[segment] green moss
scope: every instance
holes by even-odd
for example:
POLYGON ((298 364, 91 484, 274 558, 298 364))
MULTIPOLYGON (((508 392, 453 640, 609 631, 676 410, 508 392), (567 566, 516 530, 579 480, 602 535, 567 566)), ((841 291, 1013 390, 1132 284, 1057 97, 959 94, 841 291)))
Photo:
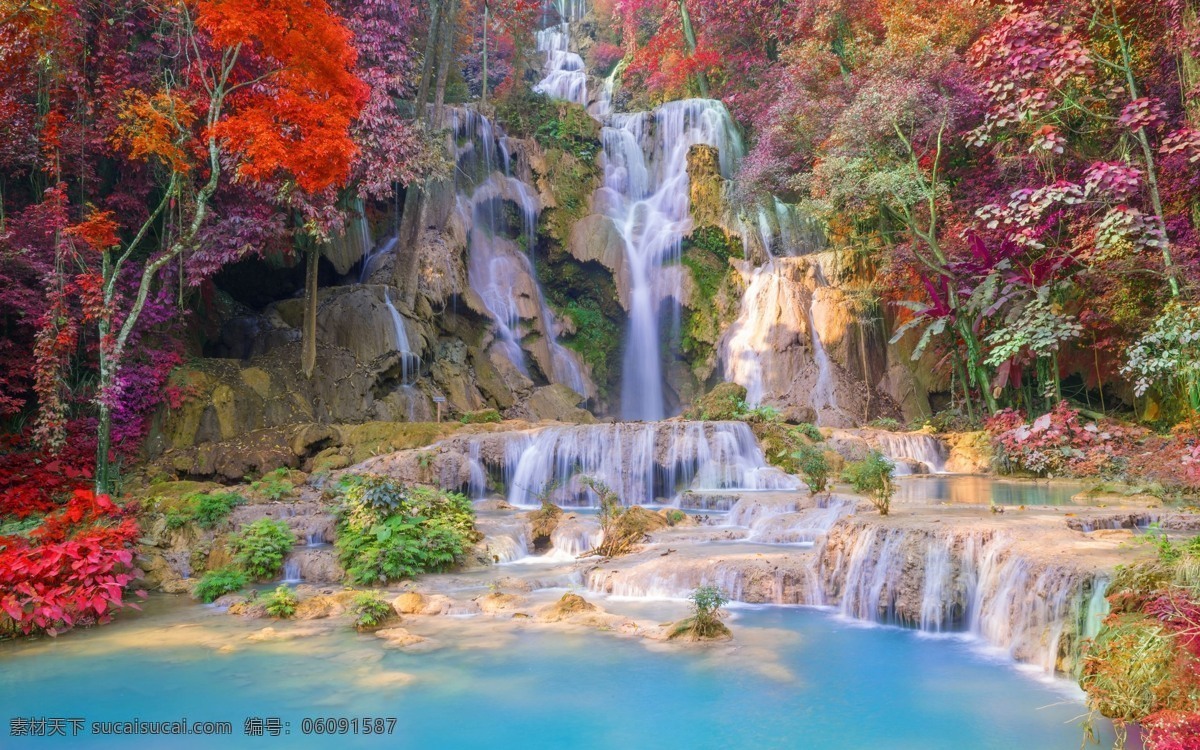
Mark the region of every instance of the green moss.
POLYGON ((684 354, 694 365, 706 363, 714 357, 716 343, 725 327, 736 315, 739 296, 735 291, 736 275, 729 263, 730 258, 741 256, 742 249, 716 227, 700 227, 683 241, 681 263, 689 272, 695 285, 696 297, 682 318, 681 347, 684 354))
POLYGON ((620 342, 620 330, 614 322, 604 315, 596 301, 590 298, 579 300, 570 300, 560 312, 574 323, 575 333, 563 337, 562 343, 580 355, 584 362, 590 366, 596 381, 606 383, 610 382, 614 374, 615 354, 620 342))

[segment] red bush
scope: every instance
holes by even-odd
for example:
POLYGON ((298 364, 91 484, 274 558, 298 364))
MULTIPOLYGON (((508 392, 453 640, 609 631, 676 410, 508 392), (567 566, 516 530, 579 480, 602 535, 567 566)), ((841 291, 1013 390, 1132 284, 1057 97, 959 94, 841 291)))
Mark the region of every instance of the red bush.
MULTIPOLYGON (((41 525, 26 539, 18 537, 0 537, 0 632, 28 634, 42 631, 54 635, 75 626, 108 622, 115 610, 125 606, 137 606, 124 600, 125 590, 142 573, 134 565, 134 546, 140 532, 131 507, 119 508, 106 496, 95 496, 90 490, 77 490, 62 510, 46 517, 41 525)), ((137 591, 136 596, 145 597, 145 592, 137 591)))
POLYGON ((50 456, 32 445, 28 436, 9 436, 0 447, 0 517, 8 515, 24 518, 32 514, 48 512, 62 503, 74 489, 89 482, 93 472, 95 445, 93 424, 77 420, 69 425, 67 443, 57 455, 50 456))
POLYGON ((1150 715, 1140 722, 1145 731, 1144 746, 1147 750, 1200 750, 1200 714, 1169 710, 1165 710, 1150 715))

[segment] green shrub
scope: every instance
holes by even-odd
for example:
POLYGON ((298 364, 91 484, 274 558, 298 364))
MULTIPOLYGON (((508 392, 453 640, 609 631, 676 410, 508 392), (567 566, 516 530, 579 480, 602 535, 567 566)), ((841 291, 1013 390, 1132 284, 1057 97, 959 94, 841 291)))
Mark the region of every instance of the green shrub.
POLYGON ((722 621, 722 608, 729 600, 722 590, 714 586, 706 585, 695 589, 689 597, 693 606, 692 616, 676 624, 668 637, 672 639, 687 635, 696 639, 712 639, 732 636, 730 630, 722 621))
POLYGON ((176 509, 172 508, 167 511, 164 516, 166 527, 168 529, 175 530, 183 527, 192 520, 192 515, 185 510, 176 509))
POLYGON ((288 619, 294 616, 299 602, 292 590, 287 585, 280 585, 266 598, 265 607, 267 614, 275 618, 288 619))
POLYGON ((230 568, 223 568, 217 570, 209 571, 196 583, 192 590, 192 596, 205 602, 209 603, 226 594, 238 591, 247 584, 247 576, 240 571, 230 568))
POLYGON ((856 492, 866 496, 882 515, 888 515, 892 496, 895 491, 892 475, 893 463, 878 451, 873 450, 865 460, 849 463, 843 473, 843 480, 850 484, 856 492))
POLYGON ((867 427, 879 430, 890 431, 900 431, 904 426, 896 419, 888 417, 881 417, 868 422, 867 427))
POLYGON ((269 500, 277 501, 289 496, 294 492, 294 485, 289 479, 290 471, 286 468, 279 468, 263 476, 260 480, 251 483, 250 487, 253 492, 269 500))
POLYGON ((805 422, 797 424, 793 427, 793 431, 815 443, 823 441, 823 437, 819 429, 815 425, 805 422))
POLYGON ((472 424, 497 423, 502 421, 502 416, 499 411, 493 408, 489 408, 481 410, 465 412, 460 418, 460 422, 464 424, 472 424))
POLYGON ((353 623, 358 630, 367 630, 377 628, 394 618, 396 613, 392 605, 375 592, 364 592, 356 595, 351 604, 350 609, 355 618, 353 623))
POLYGON ((455 563, 478 537, 474 524, 473 507, 461 494, 420 487, 406 487, 392 480, 377 481, 372 477, 370 481, 354 483, 339 510, 336 546, 340 561, 350 581, 360 584, 390 581, 448 568, 455 563))
POLYGON ((378 475, 362 475, 346 474, 339 480, 337 488, 343 498, 345 504, 354 505, 373 512, 388 514, 395 512, 403 506, 407 499, 408 487, 402 483, 389 477, 378 475))
POLYGON ((823 492, 828 488, 830 469, 823 450, 818 447, 801 443, 796 451, 792 455, 795 460, 797 469, 813 494, 823 492))
POLYGON ((682 510, 675 508, 673 508, 666 511, 666 520, 670 526, 674 526, 682 522, 687 518, 687 514, 682 510))
POLYGON ((214 528, 225 520, 234 507, 245 503, 245 499, 239 494, 232 492, 215 492, 196 496, 193 500, 192 519, 203 528, 210 529, 214 528))
POLYGON ((295 542, 295 536, 285 522, 268 519, 260 519, 243 528, 240 532, 231 536, 229 545, 235 563, 254 579, 263 580, 275 577, 279 572, 284 558, 295 542))

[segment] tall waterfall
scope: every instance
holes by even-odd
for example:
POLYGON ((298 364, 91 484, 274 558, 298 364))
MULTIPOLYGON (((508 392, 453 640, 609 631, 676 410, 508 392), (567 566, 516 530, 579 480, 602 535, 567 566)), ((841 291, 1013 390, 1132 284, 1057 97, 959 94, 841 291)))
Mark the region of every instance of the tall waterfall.
POLYGON ((400 354, 402 372, 401 383, 405 386, 410 386, 415 377, 420 364, 420 359, 412 352, 404 320, 391 300, 390 291, 385 288, 384 299, 392 321, 395 350, 400 354))
POLYGON ((544 373, 552 382, 563 383, 585 397, 592 393, 579 358, 557 341, 557 324, 545 301, 529 256, 536 241, 536 226, 541 207, 537 194, 528 185, 511 174, 511 158, 502 135, 489 119, 470 109, 451 109, 450 113, 452 134, 462 143, 458 156, 456 209, 468 231, 468 283, 480 298, 496 326, 496 345, 518 370, 528 375, 529 371, 522 345, 522 320, 537 319, 544 335, 549 357, 548 371, 544 373), (517 234, 504 225, 502 208, 506 201, 516 206, 523 222, 517 234))
MULTIPOLYGON (((720 101, 693 99, 666 103, 652 112, 612 114, 610 110, 611 89, 606 85, 603 99, 591 112, 602 120, 602 185, 593 200, 596 210, 611 218, 624 243, 628 276, 629 321, 622 372, 622 418, 632 420, 654 421, 666 417, 665 386, 662 348, 666 342, 661 322, 667 303, 677 312, 683 293, 683 273, 678 264, 682 238, 692 230, 687 159, 690 148, 701 144, 718 148, 722 175, 731 178, 742 155, 742 145, 727 110, 720 101)), ((587 105, 586 73, 579 55, 569 51, 571 8, 558 8, 562 21, 539 32, 538 45, 546 54, 546 76, 537 86, 538 90, 564 100, 587 105)))

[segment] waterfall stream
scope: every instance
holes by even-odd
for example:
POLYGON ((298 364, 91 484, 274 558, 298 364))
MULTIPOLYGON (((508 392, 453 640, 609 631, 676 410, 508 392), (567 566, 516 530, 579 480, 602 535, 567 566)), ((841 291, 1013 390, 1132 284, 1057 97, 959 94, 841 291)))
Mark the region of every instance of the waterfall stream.
MULTIPOLYGON (((690 232, 688 152, 696 144, 718 148, 722 176, 731 178, 742 155, 741 142, 727 110, 720 101, 695 99, 668 102, 652 112, 611 114, 611 80, 605 84, 605 94, 591 112, 602 122, 602 185, 594 197, 594 208, 611 219, 624 244, 628 280, 629 320, 622 373, 622 418, 629 420, 658 421, 667 415, 663 361, 664 334, 661 323, 665 305, 671 305, 674 319, 683 297, 683 272, 678 263, 682 239, 690 232)), ((546 77, 535 87, 551 97, 587 105, 587 75, 580 56, 569 51, 572 8, 559 7, 561 22, 539 31, 538 45, 546 54, 546 77)))

